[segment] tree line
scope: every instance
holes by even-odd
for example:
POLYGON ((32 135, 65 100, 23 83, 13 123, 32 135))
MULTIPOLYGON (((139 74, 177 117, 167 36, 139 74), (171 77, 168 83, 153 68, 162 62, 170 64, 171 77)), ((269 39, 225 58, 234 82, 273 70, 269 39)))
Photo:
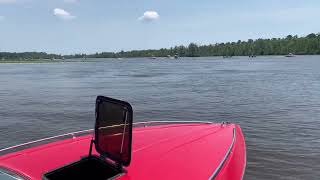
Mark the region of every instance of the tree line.
POLYGON ((199 45, 195 43, 191 43, 186 46, 181 45, 169 48, 142 50, 138 50, 114 52, 104 52, 92 54, 78 54, 70 55, 48 54, 44 52, 26 52, 20 53, 12 52, 0 52, 0 60, 7 59, 40 59, 85 58, 119 58, 142 57, 164 57, 177 55, 181 57, 192 57, 215 56, 249 56, 272 55, 285 55, 291 53, 299 55, 311 55, 320 54, 320 34, 312 33, 306 36, 299 37, 296 35, 289 35, 283 38, 259 39, 254 40, 249 38, 246 42, 239 40, 235 42, 220 43, 205 45, 199 45))

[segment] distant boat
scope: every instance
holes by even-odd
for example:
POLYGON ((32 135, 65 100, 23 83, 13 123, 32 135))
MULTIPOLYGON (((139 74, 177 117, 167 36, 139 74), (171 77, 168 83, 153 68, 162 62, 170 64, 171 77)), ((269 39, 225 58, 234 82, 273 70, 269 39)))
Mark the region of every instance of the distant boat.
POLYGON ((255 58, 257 56, 253 54, 252 54, 248 56, 250 57, 248 58, 255 58))
POLYGON ((155 56, 151 56, 150 59, 156 59, 156 57, 155 56))
POLYGON ((170 55, 165 56, 170 59, 178 59, 179 58, 178 54, 176 54, 172 56, 170 55))
POLYGON ((285 55, 285 57, 294 57, 296 56, 292 53, 287 54, 289 55, 285 55))

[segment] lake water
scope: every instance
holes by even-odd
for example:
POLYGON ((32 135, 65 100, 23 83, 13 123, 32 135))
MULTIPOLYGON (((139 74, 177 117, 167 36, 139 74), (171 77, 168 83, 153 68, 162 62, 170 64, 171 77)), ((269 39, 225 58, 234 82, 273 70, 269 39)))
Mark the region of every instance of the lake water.
POLYGON ((40 64, 0 64, 0 148, 32 140, 73 131, 93 128, 95 99, 97 95, 104 95, 128 101, 132 104, 135 112, 134 121, 165 120, 198 120, 219 122, 224 121, 239 123, 244 131, 247 147, 247 166, 245 179, 319 179, 320 175, 320 56, 299 56, 294 58, 274 57, 260 57, 252 59, 244 57, 235 57, 230 59, 214 58, 181 58, 177 60, 157 59, 90 60, 93 62, 46 63, 40 64))

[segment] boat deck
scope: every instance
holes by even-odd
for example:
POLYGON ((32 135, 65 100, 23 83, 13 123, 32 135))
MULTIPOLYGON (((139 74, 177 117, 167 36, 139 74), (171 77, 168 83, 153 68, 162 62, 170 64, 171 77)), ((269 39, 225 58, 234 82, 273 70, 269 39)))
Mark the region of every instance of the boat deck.
MULTIPOLYGON (((137 127, 133 129, 132 159, 130 166, 126 167, 127 173, 118 178, 121 179, 206 179, 210 178, 223 179, 228 175, 227 179, 242 179, 245 163, 245 148, 244 139, 240 127, 234 124, 223 125, 219 124, 194 123, 192 124, 177 124, 141 127, 137 127), (227 173, 232 168, 233 173, 227 173)), ((31 179, 41 179, 44 173, 75 161, 88 155, 90 142, 92 134, 71 138, 51 143, 30 148, 20 151, 0 156, 0 166, 11 170, 31 179)), ((92 153, 96 154, 94 148, 92 153)))

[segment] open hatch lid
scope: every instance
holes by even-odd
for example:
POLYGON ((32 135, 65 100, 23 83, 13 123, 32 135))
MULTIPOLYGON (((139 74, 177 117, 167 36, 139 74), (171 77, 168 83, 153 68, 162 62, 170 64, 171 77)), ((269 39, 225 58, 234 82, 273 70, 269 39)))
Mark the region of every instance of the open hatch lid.
POLYGON ((131 158, 132 134, 132 125, 133 113, 131 105, 127 102, 122 101, 102 96, 98 96, 96 100, 96 109, 95 138, 95 147, 97 151, 101 155, 110 159, 121 165, 127 166, 130 164, 131 158))

